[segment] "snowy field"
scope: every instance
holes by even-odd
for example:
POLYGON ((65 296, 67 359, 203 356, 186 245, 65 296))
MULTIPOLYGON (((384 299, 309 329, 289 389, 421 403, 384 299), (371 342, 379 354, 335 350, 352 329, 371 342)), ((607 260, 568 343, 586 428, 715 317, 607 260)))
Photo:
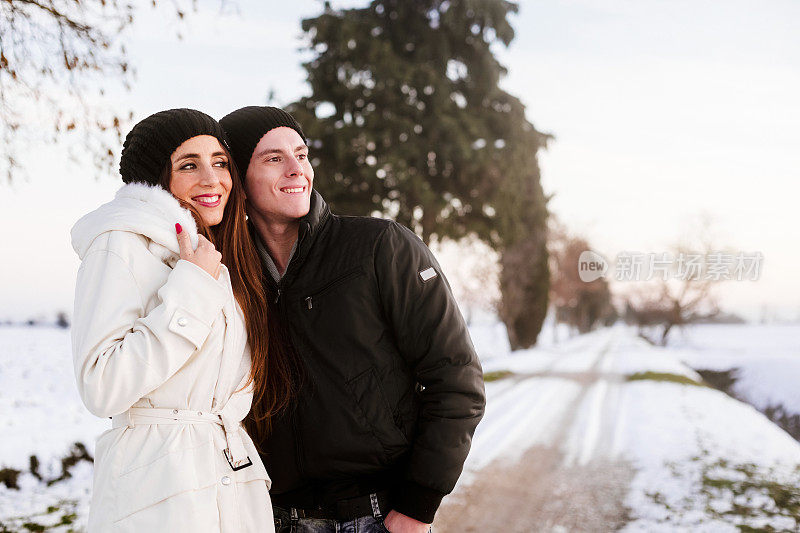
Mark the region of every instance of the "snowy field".
POLYGON ((783 405, 789 412, 800 413, 800 325, 700 325, 689 328, 675 336, 670 351, 694 369, 723 370, 738 369, 736 382, 733 389, 737 396, 762 409, 770 405, 783 405))
MULTIPOLYGON (((798 478, 794 469, 800 462, 800 445, 752 407, 706 387, 652 379, 629 381, 628 376, 647 372, 686 378, 689 383, 700 380, 692 368, 741 369, 741 394, 755 402, 779 402, 800 408, 797 384, 800 380, 800 326, 698 326, 675 338, 674 346, 665 349, 649 346, 627 327, 615 327, 572 338, 549 327, 542 335, 541 347, 510 354, 503 327, 492 320, 474 321, 470 330, 487 372, 511 371, 508 377, 487 383, 488 411, 477 432, 459 489, 479 479, 484 468, 498 461, 517 461, 530 446, 555 445, 563 450, 565 464, 584 465, 601 458, 630 462, 635 471, 625 504, 630 508, 628 531, 736 531, 741 518, 725 514, 735 500, 770 509, 769 499, 757 490, 741 494, 716 488, 720 479, 729 484, 740 478, 780 482, 798 478)), ((0 531, 26 531, 24 523, 54 526, 53 531, 80 531, 85 524, 91 487, 91 464, 79 459, 65 469, 61 459, 77 452, 72 445, 81 442, 92 455, 96 436, 109 427, 109 422, 86 413, 75 390, 68 331, 49 328, 0 327, 0 470, 18 471, 15 490, 0 484, 0 531), (31 456, 35 456, 39 466, 31 471, 31 456)), ((797 526, 789 517, 762 515, 749 518, 747 524, 789 530, 797 526)))
MULTIPOLYGON (((95 437, 110 427, 109 421, 92 416, 84 407, 77 392, 72 364, 69 330, 44 327, 2 327, 0 331, 0 421, 0 469, 12 469, 22 471, 17 480, 19 490, 10 490, 0 483, 0 523, 5 523, 9 517, 26 517, 28 522, 46 525, 75 520, 78 529, 85 523, 91 487, 92 470, 90 462, 80 461, 69 470, 71 477, 47 486, 47 482, 63 475, 61 459, 70 454, 74 443, 83 443, 92 455, 95 437), (35 456, 40 464, 38 470, 43 482, 30 473, 30 456, 35 456)), ((73 525, 65 524, 62 530, 66 531, 73 525)))

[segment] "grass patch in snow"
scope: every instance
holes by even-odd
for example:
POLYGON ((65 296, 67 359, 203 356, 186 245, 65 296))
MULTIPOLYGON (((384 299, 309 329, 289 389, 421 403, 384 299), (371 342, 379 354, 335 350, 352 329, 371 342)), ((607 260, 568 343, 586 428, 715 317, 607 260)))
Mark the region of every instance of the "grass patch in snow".
POLYGON ((67 527, 66 531, 71 532, 76 530, 67 526, 73 525, 77 518, 77 508, 78 502, 74 500, 63 500, 57 505, 52 505, 48 507, 46 511, 35 515, 5 518, 0 523, 0 533, 27 532, 41 532, 56 529, 65 530, 62 528, 67 527))
POLYGON ((698 386, 706 386, 706 385, 683 375, 670 373, 656 372, 648 371, 646 372, 640 372, 628 375, 626 379, 630 381, 648 380, 675 383, 698 386))
POLYGON ((687 463, 694 467, 686 469, 687 464, 667 463, 666 465, 674 479, 690 481, 695 488, 693 495, 677 500, 657 491, 647 493, 648 497, 667 512, 660 523, 682 530, 701 529, 729 524, 743 533, 764 532, 800 532, 800 488, 795 482, 800 476, 800 465, 792 469, 779 470, 750 463, 738 463, 724 459, 713 459, 707 450, 701 450, 701 454, 694 457, 687 463))
POLYGON ((513 374, 513 372, 506 370, 486 372, 483 375, 483 377, 485 382, 490 382, 499 380, 507 377, 513 374))
MULTIPOLYGON (((702 493, 707 499, 707 510, 711 515, 721 519, 735 521, 739 530, 743 532, 762 531, 800 531, 800 487, 786 480, 782 480, 772 472, 763 472, 753 463, 732 464, 722 459, 704 468, 702 479, 702 493), (791 528, 777 529, 769 523, 777 519, 785 521, 794 521, 791 528)), ((795 479, 800 475, 800 466, 791 477, 795 479)))
MULTIPOLYGON (((54 499, 54 504, 49 505, 41 511, 31 510, 26 511, 22 514, 9 516, 0 514, 0 533, 39 532, 54 530, 70 533, 81 530, 74 525, 78 518, 79 500, 64 499, 54 499)), ((82 443, 76 442, 67 453, 57 464, 60 468, 60 475, 53 472, 47 477, 40 472, 41 463, 36 455, 30 456, 29 465, 29 471, 22 471, 10 468, 0 469, 0 490, 6 490, 15 492, 20 491, 19 477, 30 474, 40 486, 40 490, 65 481, 73 477, 72 469, 83 462, 93 463, 94 459, 82 443)), ((15 513, 13 506, 10 512, 15 513)), ((3 514, 9 511, 2 510, 3 514)))

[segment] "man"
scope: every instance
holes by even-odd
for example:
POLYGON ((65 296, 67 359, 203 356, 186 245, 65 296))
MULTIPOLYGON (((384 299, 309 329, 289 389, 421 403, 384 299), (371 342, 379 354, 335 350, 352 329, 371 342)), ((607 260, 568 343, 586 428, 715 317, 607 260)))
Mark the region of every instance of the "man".
POLYGON ((292 116, 278 108, 251 106, 234 111, 220 121, 231 139, 232 155, 244 180, 249 216, 274 304, 271 319, 280 321, 303 368, 303 386, 293 405, 272 421, 270 435, 258 443, 273 484, 271 492, 278 531, 384 531, 383 527, 394 533, 427 533, 443 497, 451 492, 461 472, 476 427, 484 411, 485 399, 481 368, 462 317, 437 261, 416 234, 394 222, 370 217, 334 216, 313 186, 314 175, 302 129, 292 116))

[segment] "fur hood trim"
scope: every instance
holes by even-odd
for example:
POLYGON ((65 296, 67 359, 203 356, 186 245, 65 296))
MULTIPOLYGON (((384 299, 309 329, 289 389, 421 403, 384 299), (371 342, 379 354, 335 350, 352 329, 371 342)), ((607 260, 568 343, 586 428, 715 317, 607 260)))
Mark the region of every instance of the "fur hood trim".
POLYGON ((86 215, 76 222, 71 231, 72 246, 82 260, 92 243, 99 235, 111 231, 125 231, 139 234, 144 236, 174 253, 179 254, 175 223, 181 224, 183 230, 189 232, 192 247, 196 248, 198 240, 197 226, 189 210, 182 208, 176 198, 162 187, 141 183, 129 183, 118 189, 114 199, 86 215))

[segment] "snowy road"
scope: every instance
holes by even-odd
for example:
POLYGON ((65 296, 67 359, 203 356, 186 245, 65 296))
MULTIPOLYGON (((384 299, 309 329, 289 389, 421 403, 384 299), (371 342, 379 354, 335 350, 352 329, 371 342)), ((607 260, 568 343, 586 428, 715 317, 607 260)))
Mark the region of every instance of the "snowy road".
MULTIPOLYGON (((628 381, 633 374, 651 372, 698 381, 699 376, 666 351, 646 344, 625 327, 602 330, 570 340, 556 349, 538 349, 486 360, 486 371, 512 371, 511 376, 487 384, 487 410, 477 430, 462 479, 453 494, 445 499, 433 526, 440 532, 614 531, 624 528, 631 531, 736 531, 737 517, 725 518, 703 514, 707 489, 697 483, 704 465, 698 456, 707 457, 708 465, 717 457, 764 466, 764 472, 776 465, 800 464, 800 445, 751 407, 706 387, 654 380, 628 381)), ((791 473, 787 465, 780 472, 791 473)))
POLYGON ((486 416, 474 438, 475 461, 468 463, 469 467, 480 467, 519 446, 527 438, 531 444, 556 448, 562 453, 564 466, 585 465, 595 460, 617 459, 620 452, 618 424, 625 418, 617 416, 620 406, 620 392, 625 376, 613 371, 617 331, 605 330, 592 340, 595 347, 579 344, 566 353, 555 357, 541 370, 528 373, 517 373, 503 382, 487 386, 488 399, 486 416), (483 449, 495 449, 489 453, 483 449))
POLYGON ((594 531, 615 530, 625 522, 624 497, 633 470, 620 459, 620 424, 625 418, 618 416, 623 375, 613 372, 613 360, 618 332, 607 330, 591 339, 591 343, 574 343, 568 352, 537 363, 543 366, 531 372, 516 372, 513 376, 487 386, 487 412, 473 439, 473 453, 467 463, 465 475, 454 495, 445 501, 435 524, 440 531, 531 531, 535 530, 594 531))

